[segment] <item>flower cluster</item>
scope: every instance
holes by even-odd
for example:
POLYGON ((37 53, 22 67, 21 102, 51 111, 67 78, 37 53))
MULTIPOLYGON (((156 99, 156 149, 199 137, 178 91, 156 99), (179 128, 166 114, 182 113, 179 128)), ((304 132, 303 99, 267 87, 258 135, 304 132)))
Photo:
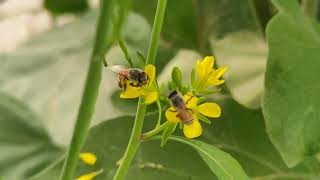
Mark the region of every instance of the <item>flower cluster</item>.
MULTIPOLYGON (((164 92, 160 92, 155 77, 156 68, 153 65, 149 64, 145 66, 144 71, 149 79, 148 83, 136 85, 137 83, 134 79, 129 77, 127 78, 126 87, 121 94, 119 98, 130 98, 145 97, 147 105, 157 101, 160 107, 166 107, 165 116, 168 122, 163 124, 163 126, 157 125, 155 131, 160 128, 166 132, 170 131, 171 134, 179 123, 183 131, 184 135, 188 138, 192 138, 199 137, 202 133, 202 128, 199 119, 207 123, 212 123, 207 117, 212 118, 217 118, 221 116, 221 109, 218 104, 211 102, 207 102, 203 103, 205 93, 206 94, 211 94, 217 91, 217 86, 223 84, 224 80, 220 79, 227 69, 227 67, 223 66, 217 69, 214 68, 214 60, 213 56, 207 56, 202 60, 198 60, 195 67, 191 73, 191 81, 190 85, 182 83, 182 75, 178 67, 175 67, 172 72, 172 80, 169 81, 169 89, 177 92, 175 97, 173 98, 161 95, 164 92), (170 107, 166 106, 170 104, 170 107)), ((159 117, 161 117, 161 108, 159 108, 159 117)))

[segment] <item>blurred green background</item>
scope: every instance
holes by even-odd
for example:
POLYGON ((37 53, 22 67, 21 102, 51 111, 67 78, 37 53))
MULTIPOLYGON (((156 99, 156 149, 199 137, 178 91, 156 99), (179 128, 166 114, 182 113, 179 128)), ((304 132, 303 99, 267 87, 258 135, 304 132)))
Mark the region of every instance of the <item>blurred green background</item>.
MULTIPOLYGON (((197 60, 207 55, 215 55, 216 66, 227 65, 229 69, 225 76, 226 83, 221 94, 210 97, 222 106, 222 117, 205 127, 204 134, 200 139, 214 145, 231 154, 242 166, 249 176, 256 180, 320 179, 319 149, 320 134, 317 130, 320 124, 318 72, 320 49, 320 34, 318 21, 295 0, 277 0, 262 8, 272 16, 276 15, 268 25, 267 34, 260 26, 252 6, 253 1, 241 0, 169 0, 167 7, 156 64, 159 83, 165 83, 170 79, 171 69, 175 66, 179 66, 183 73, 184 82, 189 82, 190 73, 197 60)), ((92 47, 98 12, 98 0, 71 0, 9 0, 0 2, 0 176, 5 180, 40 179, 57 179, 66 148, 70 140, 79 105, 92 47)), ((122 155, 130 134, 136 106, 135 100, 123 100, 118 98, 117 76, 106 69, 103 73, 103 77, 89 137, 83 151, 95 152, 98 156, 98 163, 91 169, 79 163, 77 176, 95 169, 103 168, 105 172, 95 179, 111 179, 116 167, 116 163, 122 155)), ((158 142, 147 142, 139 151, 127 178, 131 180, 159 179, 176 180, 207 180, 216 179, 214 175, 196 153, 184 145, 171 142, 161 150, 158 142)), ((132 57, 136 57, 136 50, 146 54, 157 0, 132 0, 131 9, 122 31, 124 39, 132 57)), ((110 64, 127 64, 118 44, 114 44, 106 54, 106 58, 110 64)), ((150 130, 154 125, 157 117, 152 106, 146 118, 146 130, 150 130)))

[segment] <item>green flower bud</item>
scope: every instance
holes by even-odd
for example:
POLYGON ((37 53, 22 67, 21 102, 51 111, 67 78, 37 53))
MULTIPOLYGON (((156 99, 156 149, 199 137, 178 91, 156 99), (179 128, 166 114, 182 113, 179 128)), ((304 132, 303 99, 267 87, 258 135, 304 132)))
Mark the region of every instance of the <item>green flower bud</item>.
POLYGON ((177 87, 175 83, 171 80, 168 82, 169 90, 175 90, 177 87))
POLYGON ((180 92, 181 90, 182 94, 185 94, 190 91, 190 90, 189 86, 185 85, 183 87, 182 85, 180 92))
POLYGON ((182 75, 180 69, 178 67, 174 67, 172 71, 172 79, 173 81, 180 90, 182 86, 182 75))

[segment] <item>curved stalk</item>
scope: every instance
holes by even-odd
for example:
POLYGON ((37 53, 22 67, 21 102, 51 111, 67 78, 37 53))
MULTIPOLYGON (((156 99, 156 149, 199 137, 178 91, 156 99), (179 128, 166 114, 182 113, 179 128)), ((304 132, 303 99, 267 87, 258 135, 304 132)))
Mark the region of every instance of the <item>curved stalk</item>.
POLYGON ((154 129, 148 132, 141 135, 141 140, 143 141, 148 139, 156 135, 162 131, 167 126, 168 122, 168 121, 166 122, 154 129))
MULTIPOLYGON (((140 143, 140 138, 142 130, 146 108, 145 99, 140 97, 137 109, 137 113, 135 119, 133 130, 127 147, 126 151, 121 161, 119 168, 118 168, 114 177, 113 180, 123 180, 133 159, 134 159, 135 155, 140 143)), ((163 20, 165 12, 167 0, 158 0, 157 8, 153 27, 148 51, 147 60, 147 64, 154 64, 158 47, 163 20)))
POLYGON ((92 115, 94 111, 97 98, 102 75, 102 66, 104 58, 104 54, 111 45, 110 41, 107 41, 108 29, 109 24, 110 20, 110 15, 112 3, 112 0, 107 1, 105 0, 101 0, 101 7, 100 14, 98 22, 94 46, 92 54, 88 72, 86 80, 83 94, 74 130, 72 138, 67 155, 60 178, 62 180, 73 180, 74 173, 77 165, 78 159, 79 154, 85 142, 88 132, 92 115))

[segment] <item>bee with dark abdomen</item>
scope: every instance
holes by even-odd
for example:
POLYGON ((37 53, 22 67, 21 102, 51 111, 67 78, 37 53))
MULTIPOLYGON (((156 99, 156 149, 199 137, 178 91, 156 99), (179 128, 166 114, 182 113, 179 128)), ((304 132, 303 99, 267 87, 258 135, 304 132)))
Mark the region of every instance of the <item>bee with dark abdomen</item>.
POLYGON ((122 91, 125 91, 127 87, 127 81, 131 81, 130 84, 132 86, 136 87, 140 87, 144 85, 149 84, 150 80, 147 74, 143 71, 139 69, 135 68, 129 68, 122 66, 118 65, 115 65, 110 67, 110 69, 114 72, 118 73, 118 86, 124 90, 122 91))
POLYGON ((188 125, 192 124, 194 119, 191 112, 189 112, 193 110, 187 108, 186 105, 193 97, 194 96, 189 97, 191 98, 186 101, 188 102, 185 102, 182 96, 178 91, 175 90, 171 92, 168 97, 172 106, 177 110, 175 111, 169 110, 173 112, 177 112, 177 117, 180 119, 182 123, 188 125))

